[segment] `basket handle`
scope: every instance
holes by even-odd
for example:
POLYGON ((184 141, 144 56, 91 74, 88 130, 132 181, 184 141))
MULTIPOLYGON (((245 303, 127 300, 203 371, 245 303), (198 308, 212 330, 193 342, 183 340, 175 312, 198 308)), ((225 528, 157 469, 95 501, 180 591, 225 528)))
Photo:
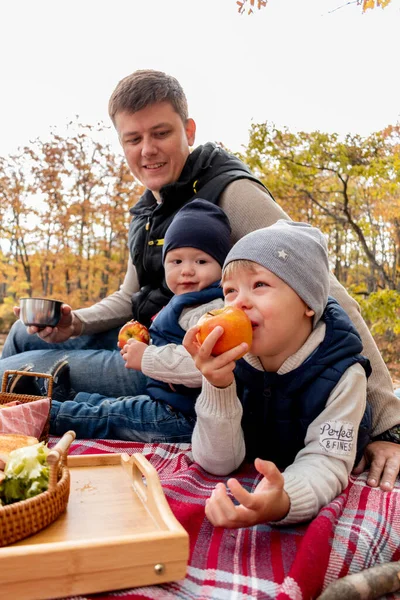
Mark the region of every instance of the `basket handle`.
POLYGON ((53 386, 53 379, 52 375, 45 373, 41 373, 29 371, 8 370, 4 372, 2 379, 2 383, 1 392, 5 393, 7 388, 8 378, 11 375, 18 374, 41 378, 45 378, 49 379, 48 392, 48 396, 52 398, 53 386))
POLYGON ((76 439, 76 434, 74 431, 70 430, 63 435, 56 445, 49 453, 47 457, 47 462, 50 468, 49 479, 49 484, 48 491, 52 491, 56 488, 58 477, 58 469, 61 460, 61 465, 64 463, 69 450, 71 443, 76 439))

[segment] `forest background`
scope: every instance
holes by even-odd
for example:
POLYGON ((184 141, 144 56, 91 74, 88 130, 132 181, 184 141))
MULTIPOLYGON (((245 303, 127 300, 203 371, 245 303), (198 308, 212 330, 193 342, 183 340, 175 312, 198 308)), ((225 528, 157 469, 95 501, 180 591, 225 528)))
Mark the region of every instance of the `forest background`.
MULTIPOLYGON (((0 158, 0 331, 6 333, 14 320, 12 306, 23 296, 42 296, 58 298, 76 308, 90 305, 116 290, 122 282, 128 261, 127 234, 130 217, 129 208, 136 203, 143 189, 132 177, 123 158, 101 141, 103 126, 84 125, 76 121, 69 124, 69 135, 60 136, 55 130, 47 141, 33 141, 14 156, 0 158)), ((400 322, 400 123, 367 136, 347 135, 342 139, 339 135, 319 131, 294 133, 265 122, 251 125, 248 143, 238 155, 271 191, 275 199, 293 219, 308 222, 320 228, 327 236, 333 273, 356 299, 393 376, 399 379, 400 322)))
POLYGON ((290 216, 319 226, 327 236, 333 273, 356 298, 394 378, 400 379, 400 256, 400 160, 399 87, 394 73, 397 67, 399 0, 308 0, 300 3, 289 0, 193 0, 188 14, 186 0, 118 1, 111 13, 106 2, 67 3, 15 1, 0 8, 4 29, 2 41, 9 59, 0 66, 5 91, 0 102, 0 346, 14 319, 12 308, 24 294, 56 297, 77 307, 90 305, 118 288, 126 271, 129 209, 139 198, 143 188, 129 174, 112 128, 103 125, 109 93, 119 78, 138 67, 161 68, 177 76, 189 96, 189 105, 198 124, 198 144, 214 138, 240 156, 261 179, 290 216), (182 23, 190 35, 190 52, 186 57, 182 23), (60 121, 66 115, 83 114, 83 119, 69 117, 64 127, 60 121), (227 59, 221 71, 216 55, 227 59), (206 68, 208 86, 198 85, 204 80, 206 68), (57 128, 43 132, 53 121, 57 128))

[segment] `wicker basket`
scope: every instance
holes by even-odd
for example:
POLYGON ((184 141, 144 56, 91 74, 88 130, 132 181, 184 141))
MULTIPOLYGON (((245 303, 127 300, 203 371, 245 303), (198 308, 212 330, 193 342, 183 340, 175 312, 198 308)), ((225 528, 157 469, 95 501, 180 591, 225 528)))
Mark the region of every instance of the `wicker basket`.
POLYGON ((56 520, 67 507, 70 489, 70 478, 69 471, 66 465, 66 459, 70 445, 76 436, 74 431, 69 431, 62 437, 54 448, 49 453, 47 459, 50 468, 49 485, 48 490, 32 498, 4 506, 0 506, 0 547, 14 543, 36 533, 56 520))
POLYGON ((2 385, 0 395, 0 405, 13 401, 18 401, 21 403, 27 403, 43 399, 44 396, 29 395, 6 392, 7 387, 8 377, 15 374, 49 379, 48 390, 48 396, 50 400, 49 415, 39 440, 46 442, 48 441, 50 422, 50 416, 51 400, 53 388, 53 377, 48 374, 27 371, 9 370, 4 372, 2 380, 2 385))

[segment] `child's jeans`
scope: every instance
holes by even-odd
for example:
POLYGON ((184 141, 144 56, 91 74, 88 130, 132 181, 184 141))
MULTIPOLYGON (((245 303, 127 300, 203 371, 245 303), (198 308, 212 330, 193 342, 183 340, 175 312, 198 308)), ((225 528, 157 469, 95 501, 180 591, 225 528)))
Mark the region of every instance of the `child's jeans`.
POLYGON ((69 430, 74 430, 79 439, 114 439, 152 443, 190 443, 195 423, 195 417, 186 415, 174 409, 165 403, 153 400, 149 396, 145 395, 111 398, 97 394, 79 392, 74 400, 62 402, 52 401, 50 420, 50 434, 60 436, 69 430))

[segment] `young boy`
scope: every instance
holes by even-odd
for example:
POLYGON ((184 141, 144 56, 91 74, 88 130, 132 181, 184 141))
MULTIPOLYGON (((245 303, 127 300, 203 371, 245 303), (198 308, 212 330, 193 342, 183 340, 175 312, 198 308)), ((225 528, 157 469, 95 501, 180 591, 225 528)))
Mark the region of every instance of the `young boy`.
POLYGON ((79 438, 117 439, 150 442, 190 442, 195 420, 194 404, 199 393, 202 379, 201 373, 195 368, 193 360, 181 344, 187 329, 195 324, 206 311, 223 306, 223 297, 220 282, 223 262, 230 248, 230 225, 225 213, 217 206, 206 200, 197 199, 184 206, 178 213, 168 229, 163 242, 163 260, 167 285, 175 295, 155 318, 150 328, 151 345, 132 340, 120 351, 128 368, 140 369, 148 376, 147 395, 110 398, 97 394, 79 392, 70 401, 70 394, 64 383, 59 389, 55 384, 52 403, 50 432, 54 435, 60 435, 72 428, 79 438), (59 401, 66 395, 66 401, 59 401))
POLYGON ((309 520, 345 488, 356 457, 358 436, 360 454, 369 440, 370 413, 366 408, 367 377, 370 372, 369 361, 360 355, 362 345, 358 334, 347 315, 334 299, 328 299, 329 271, 326 242, 319 230, 306 224, 280 220, 271 226, 248 234, 234 245, 224 263, 222 280, 225 303, 241 308, 250 317, 253 328, 253 338, 249 353, 235 363, 235 359, 248 349, 247 344, 242 344, 218 357, 212 357, 212 348, 223 331, 222 327, 215 328, 200 347, 196 340, 197 326, 188 331, 183 342, 203 376, 203 389, 196 403, 197 420, 192 439, 194 458, 203 468, 216 475, 226 475, 238 468, 244 459, 255 460, 255 467, 263 477, 253 493, 249 493, 233 478, 226 483, 239 505, 233 505, 224 484, 218 483, 206 505, 206 515, 215 526, 242 527, 264 522, 295 523, 309 520), (365 412, 365 428, 358 428, 365 412))

